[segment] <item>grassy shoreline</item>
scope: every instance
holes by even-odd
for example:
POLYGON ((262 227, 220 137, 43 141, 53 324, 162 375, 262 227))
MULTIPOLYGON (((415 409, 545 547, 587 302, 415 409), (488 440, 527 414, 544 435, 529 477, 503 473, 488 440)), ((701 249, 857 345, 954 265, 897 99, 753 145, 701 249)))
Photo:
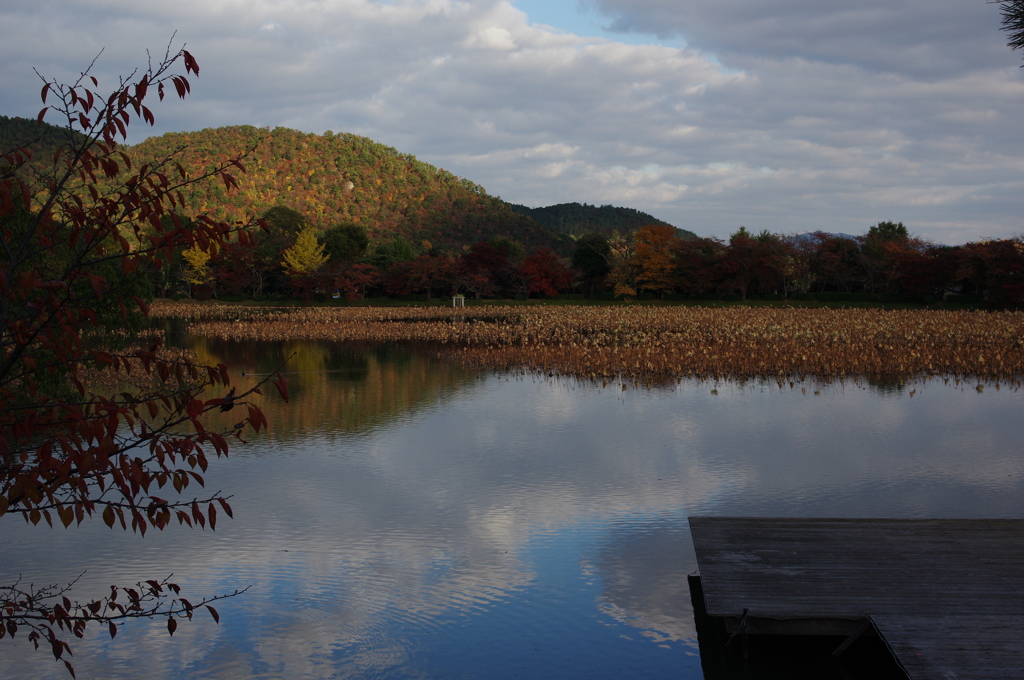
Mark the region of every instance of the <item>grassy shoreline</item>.
MULTIPOLYGON (((978 303, 935 302, 928 304, 915 302, 836 301, 800 300, 793 299, 781 300, 706 300, 698 299, 677 301, 655 300, 597 300, 535 299, 522 300, 508 299, 474 299, 466 297, 464 303, 466 307, 496 306, 519 307, 579 307, 681 307, 722 308, 741 307, 795 309, 899 309, 969 311, 1004 311, 1005 308, 978 303)), ((214 299, 202 300, 158 298, 153 302, 170 305, 205 305, 237 307, 275 308, 417 307, 452 307, 451 297, 426 300, 399 300, 392 298, 371 298, 360 300, 305 301, 292 299, 284 300, 230 300, 214 299)))

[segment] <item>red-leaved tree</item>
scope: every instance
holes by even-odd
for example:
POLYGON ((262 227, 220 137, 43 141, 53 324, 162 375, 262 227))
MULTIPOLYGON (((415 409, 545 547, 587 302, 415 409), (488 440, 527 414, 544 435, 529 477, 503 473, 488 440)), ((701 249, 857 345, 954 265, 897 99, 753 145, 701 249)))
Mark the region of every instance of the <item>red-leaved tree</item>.
MULTIPOLYGON (((228 438, 267 426, 264 414, 231 386, 226 366, 203 366, 163 357, 159 337, 126 343, 120 338, 138 338, 148 312, 145 271, 170 265, 176 248, 223 249, 231 240, 245 244, 249 238, 242 228, 200 215, 187 216, 181 189, 193 182, 222 181, 229 190, 237 184, 229 169, 245 170, 237 157, 202 175, 190 176, 173 157, 137 168, 119 146, 131 122, 155 123, 148 104, 170 91, 185 99, 200 68, 188 51, 169 49, 160 62, 121 80, 109 95, 98 93, 98 80, 87 72, 70 85, 43 78, 41 120, 59 115, 66 130, 63 146, 47 158, 32 158, 30 148, 3 150, 0 166, 0 517, 68 526, 98 517, 110 527, 142 533, 176 523, 215 529, 219 512, 231 515, 230 505, 222 494, 199 491, 210 459, 228 454, 228 438), (109 396, 91 392, 87 374, 98 369, 133 376, 140 385, 109 396), (214 410, 239 412, 238 422, 227 432, 204 428, 204 415, 214 410)), ((38 587, 38 574, 13 584, 0 584, 0 638, 23 632, 37 646, 44 643, 74 676, 66 636, 82 637, 90 624, 99 624, 113 637, 122 623, 135 618, 165 617, 169 633, 204 606, 216 620, 219 615, 209 603, 235 593, 187 600, 176 585, 160 577, 112 589, 98 598, 78 600, 69 585, 38 587)), ((278 374, 275 384, 286 398, 287 382, 278 374)))
POLYGON ((567 290, 572 285, 573 275, 571 268, 559 258, 550 248, 543 247, 537 249, 533 254, 525 259, 519 267, 519 272, 526 283, 528 293, 540 293, 550 296, 554 296, 567 290))

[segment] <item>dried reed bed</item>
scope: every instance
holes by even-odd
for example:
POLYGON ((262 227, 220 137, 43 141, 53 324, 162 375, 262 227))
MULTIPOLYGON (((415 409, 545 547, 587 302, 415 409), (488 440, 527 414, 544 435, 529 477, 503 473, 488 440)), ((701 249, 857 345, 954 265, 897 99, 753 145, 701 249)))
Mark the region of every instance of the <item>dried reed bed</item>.
MULTIPOLYGON (((189 332, 228 339, 265 340, 317 339, 322 340, 429 341, 451 346, 443 351, 468 365, 486 368, 523 370, 596 379, 625 378, 642 381, 695 377, 699 379, 816 377, 825 381, 855 376, 907 378, 923 375, 1015 381, 1024 376, 1024 313, 910 310, 654 307, 510 307, 486 306, 458 309, 429 307, 389 308, 312 308, 269 311, 258 308, 204 306, 201 311, 180 304, 180 315, 199 320, 192 323, 189 332)), ((164 308, 156 313, 169 316, 172 310, 164 308)))

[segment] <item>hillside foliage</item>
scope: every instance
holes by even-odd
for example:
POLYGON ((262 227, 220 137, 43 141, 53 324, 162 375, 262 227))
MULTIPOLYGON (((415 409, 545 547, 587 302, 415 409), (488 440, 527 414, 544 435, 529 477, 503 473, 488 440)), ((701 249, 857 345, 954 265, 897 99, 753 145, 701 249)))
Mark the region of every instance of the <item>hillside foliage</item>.
POLYGON ((437 247, 457 247, 507 234, 531 248, 547 246, 567 254, 571 249, 571 241, 538 225, 474 183, 367 138, 352 134, 310 134, 279 127, 271 130, 249 126, 233 126, 194 132, 170 133, 145 140, 129 152, 136 163, 152 162, 177 152, 182 164, 199 172, 227 155, 248 151, 245 161, 246 173, 238 177, 238 191, 227 192, 222 185, 194 185, 184 194, 188 210, 232 222, 282 204, 297 211, 320 232, 343 223, 361 225, 373 242, 401 235, 415 244, 425 240, 437 247))

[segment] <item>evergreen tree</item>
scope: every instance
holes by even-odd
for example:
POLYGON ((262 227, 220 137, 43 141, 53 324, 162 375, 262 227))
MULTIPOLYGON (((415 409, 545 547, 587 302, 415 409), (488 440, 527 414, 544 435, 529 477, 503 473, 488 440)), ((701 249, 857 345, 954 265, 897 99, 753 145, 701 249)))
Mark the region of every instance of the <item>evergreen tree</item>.
POLYGON ((369 244, 366 230, 362 225, 351 223, 344 223, 327 230, 322 239, 325 250, 331 261, 351 261, 356 260, 363 256, 369 244))

